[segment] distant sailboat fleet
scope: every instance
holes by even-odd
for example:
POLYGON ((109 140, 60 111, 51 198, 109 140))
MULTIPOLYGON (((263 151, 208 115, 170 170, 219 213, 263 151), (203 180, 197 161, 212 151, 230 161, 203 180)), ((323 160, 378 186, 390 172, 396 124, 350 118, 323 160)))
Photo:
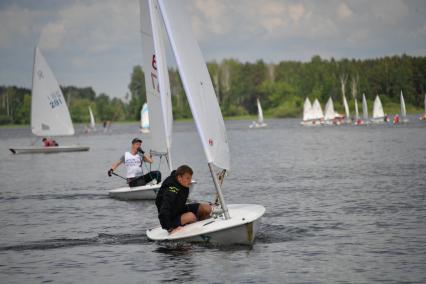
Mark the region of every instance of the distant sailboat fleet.
MULTIPOLYGON (((360 125, 376 124, 391 123, 396 124, 409 122, 407 116, 405 102, 402 90, 400 96, 400 113, 393 116, 392 122, 389 115, 385 114, 381 100, 379 95, 376 95, 373 106, 372 118, 369 118, 367 101, 364 93, 362 96, 362 117, 359 116, 358 103, 357 99, 354 100, 355 114, 352 120, 349 111, 349 107, 345 96, 343 93, 343 104, 345 111, 345 115, 343 116, 335 111, 333 101, 330 96, 324 108, 324 114, 317 98, 312 105, 308 97, 305 100, 303 110, 303 116, 301 125, 306 126, 333 125, 349 124, 360 125)), ((426 120, 426 94, 425 96, 425 113, 418 119, 422 120, 426 120)))

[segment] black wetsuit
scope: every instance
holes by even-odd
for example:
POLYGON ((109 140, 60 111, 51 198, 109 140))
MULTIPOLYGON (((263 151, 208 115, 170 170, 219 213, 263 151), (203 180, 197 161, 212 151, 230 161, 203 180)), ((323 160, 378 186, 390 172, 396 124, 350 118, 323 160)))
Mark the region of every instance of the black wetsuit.
POLYGON ((181 215, 188 212, 193 212, 196 216, 197 214, 199 203, 191 204, 186 204, 189 193, 189 188, 183 186, 177 181, 175 171, 173 171, 170 176, 165 179, 157 195, 156 200, 156 204, 158 211, 158 217, 161 225, 163 229, 170 231, 179 226, 181 226, 180 219, 181 215))

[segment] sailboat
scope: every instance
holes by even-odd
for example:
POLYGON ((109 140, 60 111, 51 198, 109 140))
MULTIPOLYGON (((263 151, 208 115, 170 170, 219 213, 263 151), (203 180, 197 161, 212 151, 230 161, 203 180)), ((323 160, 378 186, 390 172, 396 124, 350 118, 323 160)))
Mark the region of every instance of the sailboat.
POLYGON ((343 103, 345 111, 345 123, 350 123, 351 121, 349 109, 348 102, 347 102, 345 94, 343 92, 343 103))
MULTIPOLYGON (((164 39, 163 34, 156 31, 162 31, 157 27, 161 24, 158 18, 152 18, 147 0, 140 0, 142 51, 142 63, 144 74, 151 74, 145 77, 145 81, 147 101, 144 106, 149 104, 149 111, 144 112, 148 115, 150 124, 151 140, 151 155, 159 157, 161 167, 162 156, 166 158, 169 173, 173 169, 170 153, 172 138, 172 130, 173 120, 170 85, 167 66, 164 39)), ((161 184, 149 184, 144 186, 134 187, 127 186, 115 189, 109 191, 109 196, 115 198, 123 200, 144 200, 155 199, 161 184)), ((141 114, 143 119, 145 114, 141 114)))
POLYGON ((335 119, 336 115, 336 113, 334 109, 334 106, 333 101, 331 97, 330 96, 325 106, 324 123, 324 124, 328 125, 332 125, 336 123, 335 119))
POLYGON ((363 116, 361 125, 362 124, 369 124, 369 120, 368 109, 367 101, 365 95, 366 94, 363 94, 362 99, 362 106, 363 116))
MULTIPOLYGON (((400 98, 400 115, 399 122, 404 123, 405 123, 409 122, 408 117, 407 119, 406 108, 405 101, 404 99, 402 90, 401 89, 400 98)), ((395 117, 394 120, 395 122, 395 117)))
POLYGON ((379 95, 376 95, 376 97, 373 106, 373 116, 371 120, 371 122, 378 124, 383 123, 384 123, 385 119, 386 119, 385 116, 383 108, 379 95))
MULTIPOLYGON (((160 226, 146 231, 147 236, 150 240, 159 241, 177 241, 206 242, 226 245, 241 244, 251 245, 255 241, 255 236, 260 224, 260 220, 265 211, 264 206, 252 204, 236 204, 226 205, 221 186, 226 172, 230 167, 230 158, 228 141, 224 122, 209 73, 200 49, 191 29, 190 18, 184 12, 182 5, 179 1, 149 0, 140 0, 141 7, 145 6, 145 1, 149 1, 149 10, 152 22, 152 30, 154 35, 160 33, 160 22, 163 18, 172 50, 176 59, 179 72, 206 158, 206 164, 208 165, 220 204, 223 213, 211 218, 184 226, 180 231, 170 234, 160 226)), ((159 57, 157 40, 155 45, 157 65, 161 75, 161 70, 165 71, 167 67, 164 63, 164 57, 159 57)), ((161 98, 163 101, 164 95, 161 91, 161 98)))
POLYGON ((141 110, 141 122, 140 131, 143 133, 149 133, 150 131, 149 118, 149 114, 147 102, 146 104, 145 102, 141 110))
POLYGON ((421 120, 426 120, 426 95, 425 93, 424 104, 424 111, 423 115, 418 118, 421 120))
POLYGON ((253 121, 249 128, 262 128, 267 126, 267 125, 264 121, 262 108, 260 103, 259 98, 255 99, 257 100, 258 118, 258 120, 257 121, 253 121))
MULTIPOLYGON (((34 136, 43 137, 70 136, 74 135, 75 131, 66 102, 58 83, 44 57, 38 47, 35 47, 35 53, 33 70, 32 87, 31 118, 31 129, 34 136)), ((89 147, 73 145, 63 146, 39 147, 35 146, 11 148, 9 150, 14 154, 39 153, 76 152, 74 151, 88 151, 89 147)))
POLYGON ((96 126, 95 119, 91 108, 89 105, 90 124, 90 128, 92 131, 96 131, 96 126))
POLYGON ((301 125, 305 126, 309 126, 312 125, 312 117, 313 119, 312 107, 311 103, 308 97, 307 96, 304 103, 303 112, 303 116, 302 120, 301 125))
POLYGON ((358 125, 362 124, 362 120, 359 118, 359 114, 358 103, 357 99, 355 96, 354 101, 355 115, 354 120, 354 124, 357 125, 358 125))
POLYGON ((318 99, 315 99, 315 100, 312 107, 312 114, 313 124, 321 124, 323 123, 324 115, 323 111, 319 102, 318 99))

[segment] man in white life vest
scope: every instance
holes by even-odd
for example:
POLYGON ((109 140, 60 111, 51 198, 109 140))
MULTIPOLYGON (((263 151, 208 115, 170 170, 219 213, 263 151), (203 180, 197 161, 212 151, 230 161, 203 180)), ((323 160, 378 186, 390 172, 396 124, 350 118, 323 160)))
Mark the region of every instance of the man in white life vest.
POLYGON ((111 176, 115 169, 119 166, 124 163, 127 171, 127 181, 130 187, 142 186, 147 184, 155 179, 157 183, 161 182, 161 171, 151 171, 144 175, 142 166, 144 162, 151 163, 153 162, 152 158, 141 149, 142 140, 137 138, 132 139, 132 143, 130 151, 125 153, 120 159, 120 160, 113 164, 108 172, 108 176, 111 176))

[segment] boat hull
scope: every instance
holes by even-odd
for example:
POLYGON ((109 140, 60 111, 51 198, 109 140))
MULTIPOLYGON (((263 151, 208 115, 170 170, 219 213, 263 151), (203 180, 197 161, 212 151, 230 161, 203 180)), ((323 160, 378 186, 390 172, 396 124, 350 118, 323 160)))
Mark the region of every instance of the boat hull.
POLYGON ((208 243, 223 245, 252 245, 255 240, 256 234, 260 226, 261 218, 266 210, 262 205, 246 204, 229 204, 228 208, 231 218, 227 220, 222 216, 215 218, 211 218, 184 226, 181 230, 171 235, 165 230, 160 227, 153 228, 146 231, 147 236, 150 240, 157 241, 170 241, 185 242, 208 243))
POLYGON ((161 184, 157 184, 155 185, 148 185, 136 187, 124 187, 111 190, 109 190, 108 195, 112 198, 113 198, 121 200, 154 200, 161 186, 161 184))
POLYGON ((44 154, 53 153, 72 152, 76 152, 89 151, 90 147, 84 146, 79 146, 75 145, 77 146, 64 146, 42 147, 30 147, 12 148, 8 149, 14 154, 33 154, 46 153, 44 154))
MULTIPOLYGON (((123 200, 155 200, 158 192, 160 190, 162 183, 158 184, 152 185, 147 185, 135 187, 123 187, 111 190, 108 191, 108 195, 112 198, 123 200)), ((190 194, 196 183, 194 180, 189 187, 190 194)))
POLYGON ((248 127, 251 128, 262 128, 267 127, 267 124, 265 123, 253 123, 248 127))

